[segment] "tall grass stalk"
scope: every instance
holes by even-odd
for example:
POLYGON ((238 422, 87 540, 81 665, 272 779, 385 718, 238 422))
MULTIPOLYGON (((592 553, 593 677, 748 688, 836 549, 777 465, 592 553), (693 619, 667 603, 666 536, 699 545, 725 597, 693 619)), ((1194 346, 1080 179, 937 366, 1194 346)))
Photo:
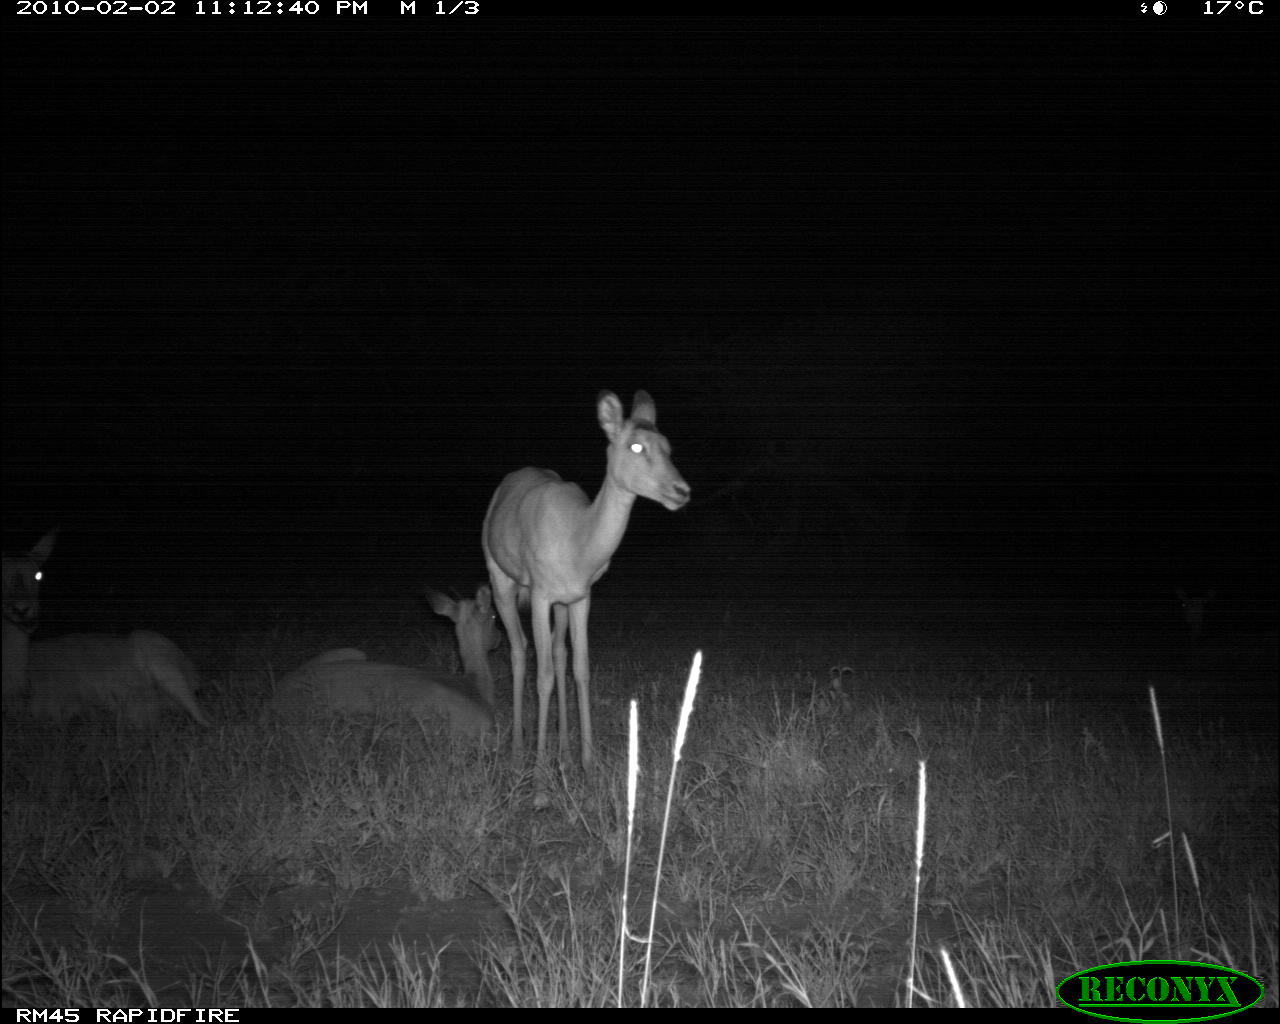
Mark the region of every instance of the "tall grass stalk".
POLYGON ((925 823, 927 779, 926 763, 920 760, 918 773, 919 777, 918 793, 913 902, 907 993, 907 1007, 912 1008, 916 982, 915 978, 919 909, 919 899, 925 832, 925 823))
POLYGON ((1166 809, 1168 847, 1171 872, 1171 885, 1175 924, 1175 940, 1180 946, 1182 939, 1180 917, 1176 863, 1175 834, 1172 820, 1171 797, 1168 775, 1166 752, 1163 738, 1162 723, 1154 686, 1148 688, 1157 742, 1160 754, 1166 809))
POLYGON ((967 1008, 967 1003, 948 950, 943 945, 940 949, 941 958, 958 1008, 967 1008))
POLYGON ((641 992, 641 1007, 645 1007, 650 984, 653 941, 665 846, 667 837, 671 804, 673 799, 675 778, 700 677, 702 654, 700 650, 695 653, 687 682, 673 746, 673 759, 670 773, 654 882, 649 928, 646 943, 645 964, 641 992))
POLYGON ((629 881, 634 832, 634 822, 638 775, 638 702, 634 698, 630 701, 629 720, 629 736, 627 770, 627 824, 623 887, 620 913, 619 954, 617 1000, 618 1006, 622 1007, 628 921, 629 881))

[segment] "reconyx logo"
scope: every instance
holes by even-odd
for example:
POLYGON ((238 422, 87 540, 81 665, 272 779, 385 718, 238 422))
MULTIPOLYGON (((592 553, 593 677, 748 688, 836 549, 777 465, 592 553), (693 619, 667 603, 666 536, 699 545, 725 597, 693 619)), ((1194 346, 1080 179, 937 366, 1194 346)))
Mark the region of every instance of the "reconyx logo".
POLYGON ((1057 987, 1059 1000, 1082 1013, 1107 1020, 1140 1022, 1208 1021, 1238 1013, 1260 1001, 1264 995, 1262 985, 1251 977, 1229 968, 1204 963, 1163 960, 1148 960, 1104 965, 1078 972, 1064 979, 1057 987))

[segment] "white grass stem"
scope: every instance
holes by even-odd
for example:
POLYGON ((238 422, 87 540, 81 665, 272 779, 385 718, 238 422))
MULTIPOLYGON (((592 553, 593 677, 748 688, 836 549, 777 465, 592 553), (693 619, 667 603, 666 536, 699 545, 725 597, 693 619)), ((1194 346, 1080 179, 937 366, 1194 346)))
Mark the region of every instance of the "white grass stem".
POLYGON ((624 874, 620 918, 620 940, 617 993, 617 1006, 622 1007, 628 924, 629 880, 634 830, 634 820, 639 769, 638 764, 638 702, 634 698, 630 701, 627 773, 627 814, 626 847, 624 861, 624 874))
POLYGON ((967 1004, 950 956, 944 945, 940 951, 946 973, 958 1008, 967 1008, 967 1004))
POLYGON ((1167 761, 1160 714, 1155 690, 1153 686, 1148 688, 1162 771, 1169 842, 1169 852, 1171 871, 1171 885, 1175 925, 1176 942, 1181 943, 1182 939, 1178 893, 1177 865, 1175 834, 1172 819, 1171 798, 1167 766, 1167 761))
POLYGON ((916 954, 918 931, 918 922, 919 902, 924 844, 927 783, 927 773, 925 761, 920 761, 918 773, 919 779, 918 791, 913 906, 911 931, 907 993, 907 1007, 912 1008, 915 988, 916 954))
POLYGON ((695 652, 687 682, 673 747, 673 757, 664 812, 660 844, 655 872, 654 887, 646 946, 645 965, 641 993, 641 1007, 645 1007, 650 983, 653 941, 663 862, 676 774, 700 677, 702 654, 700 650, 695 652))

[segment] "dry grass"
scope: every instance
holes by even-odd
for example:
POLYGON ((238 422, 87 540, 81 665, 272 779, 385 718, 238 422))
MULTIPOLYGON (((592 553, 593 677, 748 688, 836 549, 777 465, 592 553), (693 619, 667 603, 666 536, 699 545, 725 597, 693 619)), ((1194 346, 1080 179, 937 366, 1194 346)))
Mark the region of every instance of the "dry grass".
MULTIPOLYGON (((916 1003, 1052 1006, 1058 978, 1094 964, 1141 958, 1208 959, 1262 978, 1275 977, 1277 941, 1276 756, 1274 738, 1227 734, 1205 720, 1162 721, 1161 738, 1136 714, 1146 695, 1121 692, 1095 706, 1065 698, 1069 681, 1025 669, 1007 654, 936 671, 902 639, 877 651, 863 638, 856 664, 850 655, 779 664, 765 644, 710 650, 678 774, 668 774, 678 711, 672 693, 691 649, 649 644, 643 653, 597 644, 601 765, 590 782, 566 765, 549 809, 532 810, 532 775, 513 768, 504 744, 458 744, 421 722, 321 720, 287 727, 262 711, 272 685, 265 669, 228 670, 210 681, 222 698, 217 729, 182 723, 145 741, 76 724, 60 729, 4 724, 5 1003, 9 1005, 717 1005, 887 1005, 906 1002, 913 953, 916 1003), (349 922, 373 895, 391 892, 397 909, 463 906, 498 920, 465 949, 354 940, 349 922), (139 929, 138 906, 159 891, 182 892, 192 920, 219 920, 239 942, 239 953, 179 955, 139 929), (628 694, 638 695, 638 779, 627 775, 628 694), (921 834, 919 763, 928 764, 927 831, 921 834), (1172 834, 1180 860, 1153 840, 1172 834), (631 940, 620 942, 624 907, 631 940)), ((299 640, 283 633, 258 647, 256 664, 288 664, 299 640)), ((382 657, 450 664, 448 638, 382 657)))

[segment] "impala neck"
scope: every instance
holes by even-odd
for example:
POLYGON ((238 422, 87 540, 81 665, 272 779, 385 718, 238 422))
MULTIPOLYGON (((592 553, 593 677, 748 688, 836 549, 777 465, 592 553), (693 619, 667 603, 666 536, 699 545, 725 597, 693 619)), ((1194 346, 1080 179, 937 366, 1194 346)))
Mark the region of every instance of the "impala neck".
POLYGON ((3 621, 2 645, 3 649, 3 693, 7 696, 25 691, 30 638, 27 633, 5 617, 3 621))
POLYGON ((492 708, 494 704, 494 684, 491 666, 481 636, 472 631, 465 631, 460 623, 455 631, 459 647, 464 672, 475 680, 476 690, 488 707, 492 708))
POLYGON ((606 566, 618 548, 626 531, 637 495, 620 487, 607 475, 600 491, 590 506, 579 530, 581 565, 591 571, 587 574, 588 584, 606 566))

